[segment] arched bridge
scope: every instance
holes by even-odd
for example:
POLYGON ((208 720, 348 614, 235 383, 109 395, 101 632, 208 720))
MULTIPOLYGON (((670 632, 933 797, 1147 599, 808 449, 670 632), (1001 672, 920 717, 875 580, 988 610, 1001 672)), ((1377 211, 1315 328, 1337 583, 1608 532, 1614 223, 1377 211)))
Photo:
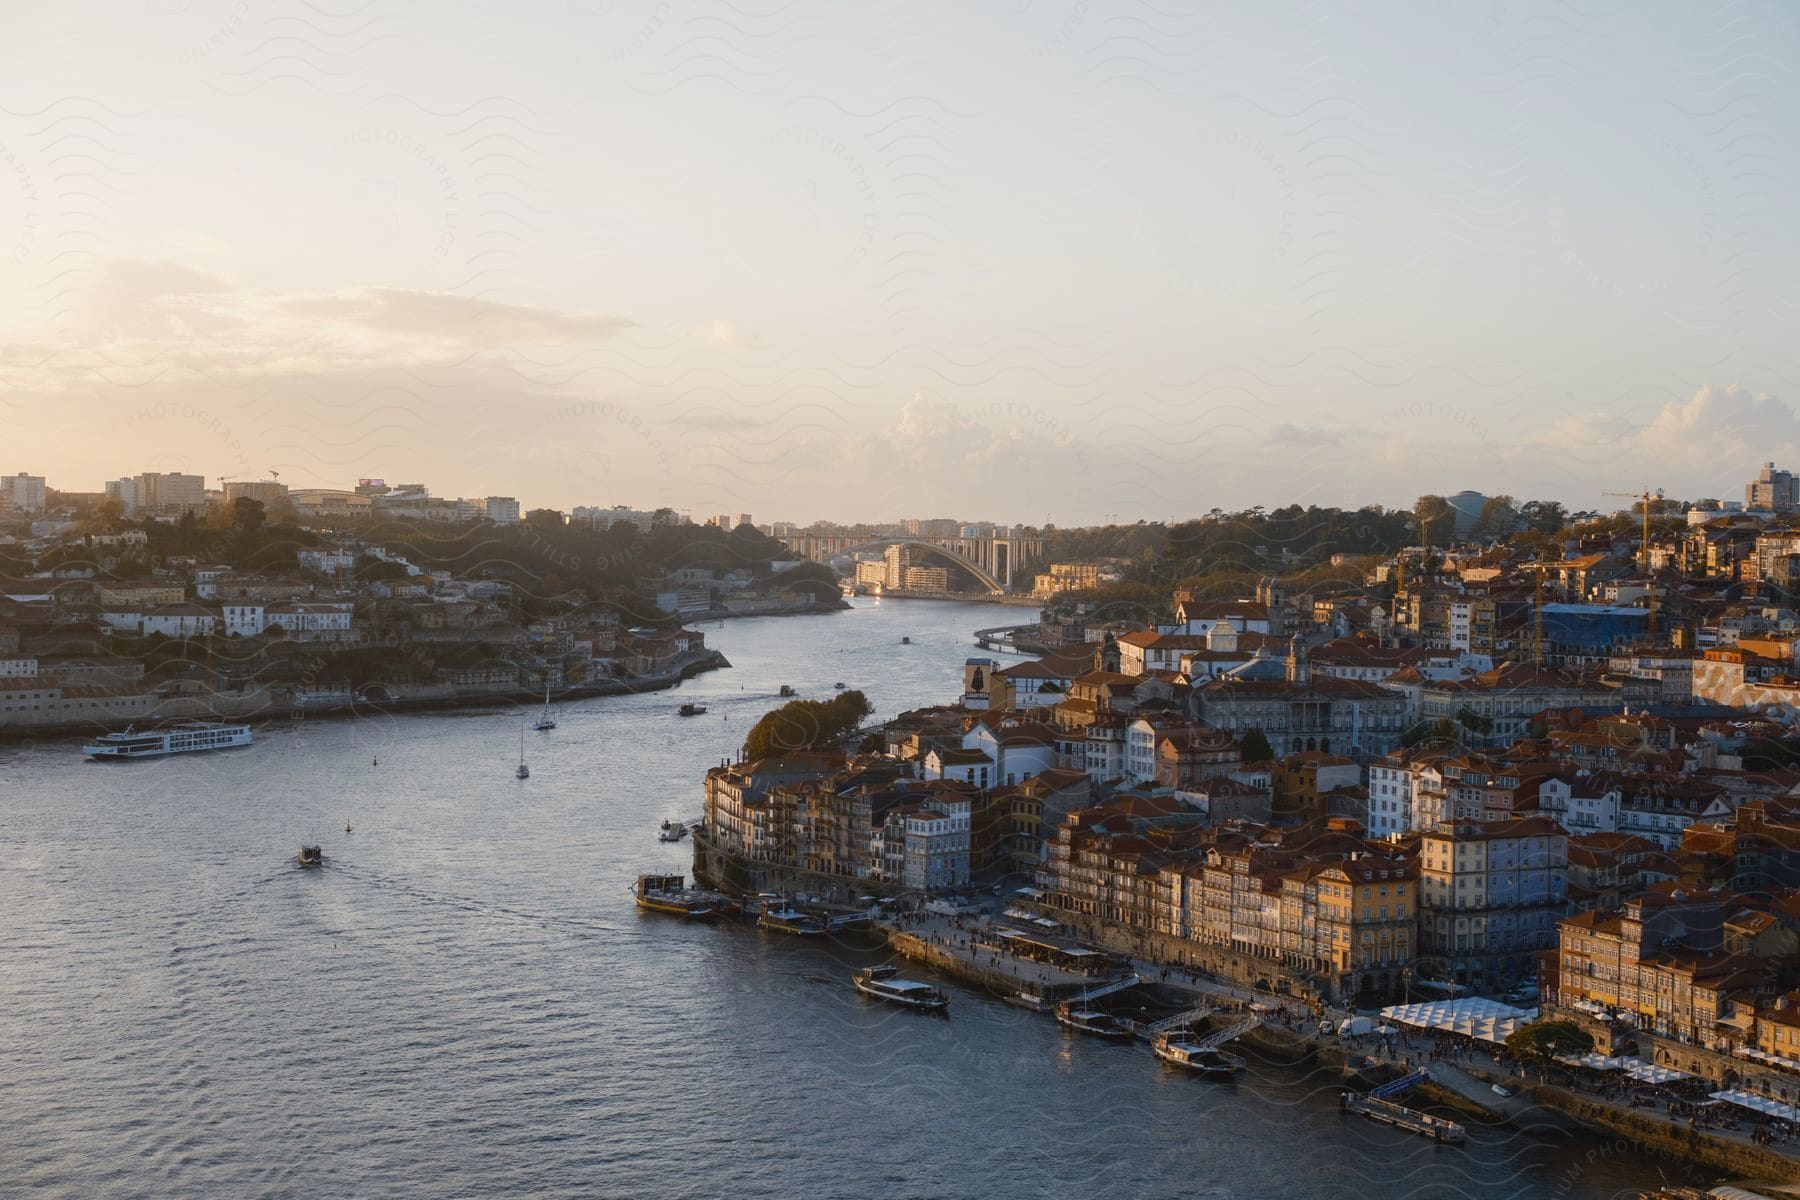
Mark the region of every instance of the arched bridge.
POLYGON ((801 556, 815 561, 898 545, 913 547, 941 557, 969 572, 993 593, 1004 593, 1012 590, 1016 576, 1040 560, 1047 540, 1040 536, 927 538, 898 535, 871 538, 864 534, 836 535, 799 533, 786 538, 786 544, 801 556))

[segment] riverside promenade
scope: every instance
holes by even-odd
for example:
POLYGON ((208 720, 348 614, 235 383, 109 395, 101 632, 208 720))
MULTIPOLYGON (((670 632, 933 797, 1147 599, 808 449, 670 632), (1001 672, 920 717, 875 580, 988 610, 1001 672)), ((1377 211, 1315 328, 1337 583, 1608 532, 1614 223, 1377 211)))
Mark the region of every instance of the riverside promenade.
POLYGON ((1036 996, 1048 1002, 1067 998, 1108 982, 1105 978, 1014 955, 1006 949, 998 932, 1011 926, 978 916, 956 916, 919 912, 897 916, 879 924, 897 953, 1007 997, 1036 996))
MULTIPOLYGON (((1067 970, 1008 952, 998 933, 1018 926, 1007 919, 974 914, 953 917, 920 912, 902 915, 877 924, 897 953, 1016 1002, 1023 996, 1042 997, 1046 1004, 1077 995, 1125 974, 1163 991, 1165 1003, 1223 1011, 1256 1011, 1264 1023, 1247 1041, 1280 1060, 1314 1059, 1360 1077, 1396 1076, 1423 1067, 1431 1079, 1422 1089, 1425 1098, 1457 1108, 1489 1125, 1505 1124, 1526 1132, 1554 1136, 1581 1128, 1620 1136, 1644 1151, 1674 1161, 1698 1162, 1742 1176, 1800 1181, 1800 1139, 1779 1139, 1772 1145, 1758 1145, 1752 1123, 1721 1107, 1707 1112, 1677 1102, 1672 1112, 1669 1097, 1645 1087, 1608 1094, 1581 1087, 1572 1079, 1551 1083, 1552 1069, 1516 1064, 1503 1047, 1396 1028, 1394 1033, 1341 1038, 1319 1032, 1321 1020, 1336 1026, 1350 1016, 1380 1017, 1377 1013, 1311 1005, 1295 997, 1265 994, 1182 967, 1131 956, 1103 956, 1113 969, 1097 974, 1067 970)), ((1073 945, 1073 938, 1035 933, 1031 936, 1073 945)))

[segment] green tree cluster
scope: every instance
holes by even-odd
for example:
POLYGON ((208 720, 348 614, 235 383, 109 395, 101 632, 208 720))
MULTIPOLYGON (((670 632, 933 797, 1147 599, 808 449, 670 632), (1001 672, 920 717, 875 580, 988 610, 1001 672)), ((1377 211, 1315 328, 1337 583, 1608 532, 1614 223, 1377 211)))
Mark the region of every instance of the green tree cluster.
POLYGON ((851 733, 871 714, 872 709, 864 693, 858 690, 840 692, 830 701, 793 700, 765 714, 750 731, 745 741, 745 758, 752 760, 831 745, 851 733))
POLYGON ((1552 1060, 1563 1057, 1577 1057, 1592 1052, 1595 1046, 1594 1038, 1573 1021, 1564 1019, 1539 1021, 1519 1027, 1505 1039, 1505 1045, 1514 1056, 1522 1061, 1546 1064, 1552 1060))

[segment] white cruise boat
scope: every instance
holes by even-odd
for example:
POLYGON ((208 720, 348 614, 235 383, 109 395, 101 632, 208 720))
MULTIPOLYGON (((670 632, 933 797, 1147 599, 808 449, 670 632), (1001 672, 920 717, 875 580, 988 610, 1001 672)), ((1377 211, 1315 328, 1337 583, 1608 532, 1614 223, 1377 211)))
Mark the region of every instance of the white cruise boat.
POLYGON ((947 1008, 948 999, 941 990, 928 983, 898 977, 895 967, 883 965, 867 967, 857 971, 853 977, 853 984, 860 993, 907 1007, 929 1011, 940 1011, 947 1008))
POLYGON ((134 759, 248 746, 253 742, 249 725, 184 722, 151 731, 139 732, 130 726, 123 732, 106 734, 84 746, 84 754, 91 759, 102 760, 134 759))

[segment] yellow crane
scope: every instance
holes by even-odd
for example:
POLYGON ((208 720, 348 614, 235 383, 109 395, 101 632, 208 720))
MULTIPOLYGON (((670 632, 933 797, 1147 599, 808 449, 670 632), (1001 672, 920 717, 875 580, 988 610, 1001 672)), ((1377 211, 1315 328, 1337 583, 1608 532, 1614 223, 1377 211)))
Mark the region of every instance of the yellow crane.
POLYGON ((1651 572, 1651 555, 1650 522, 1652 500, 1660 502, 1665 495, 1660 487, 1653 492, 1647 488, 1640 493, 1627 493, 1606 490, 1601 495, 1632 499, 1640 502, 1643 518, 1643 527, 1641 543, 1642 565, 1646 582, 1648 602, 1647 634, 1650 645, 1654 648, 1656 637, 1655 582, 1651 572))
POLYGON ((1558 564, 1552 563, 1535 562, 1522 565, 1524 569, 1534 572, 1534 620, 1533 665, 1535 671, 1542 671, 1543 635, 1543 580, 1545 572, 1558 569, 1558 564))

